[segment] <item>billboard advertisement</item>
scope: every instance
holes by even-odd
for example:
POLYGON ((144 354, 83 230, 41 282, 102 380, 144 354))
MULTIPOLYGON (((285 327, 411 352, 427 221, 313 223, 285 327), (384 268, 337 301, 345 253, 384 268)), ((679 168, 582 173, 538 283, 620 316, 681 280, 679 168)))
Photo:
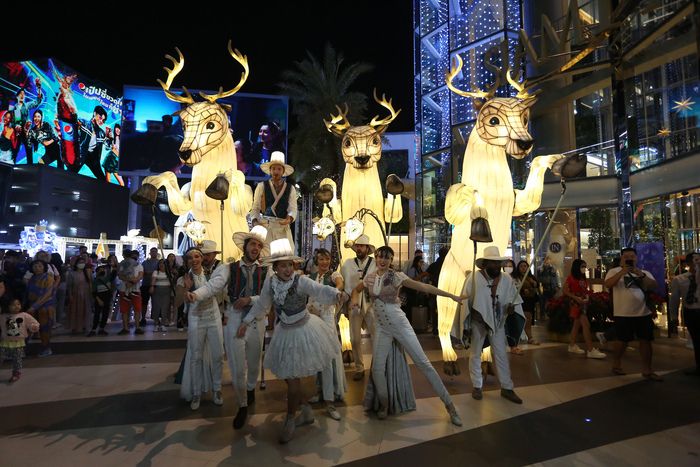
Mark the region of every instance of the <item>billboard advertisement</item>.
POLYGON ((122 98, 116 92, 52 59, 3 63, 0 68, 0 163, 11 164, 45 164, 59 169, 116 184, 125 184, 119 174, 119 156, 121 133, 121 110, 122 98))
MULTIPOLYGON (((123 171, 148 170, 154 173, 169 171, 177 173, 191 173, 191 168, 183 165, 179 158, 178 150, 183 140, 183 132, 178 113, 181 109, 181 104, 169 100, 161 88, 153 87, 124 86, 123 131, 121 167, 123 171)), ((288 110, 288 100, 286 96, 263 95, 238 93, 233 96, 221 99, 217 102, 231 106, 229 114, 230 126, 235 143, 237 156, 237 166, 250 180, 263 179, 264 175, 260 170, 260 164, 269 160, 270 155, 274 150, 286 153, 288 110)), ((190 90, 192 95, 197 95, 198 91, 190 90)))

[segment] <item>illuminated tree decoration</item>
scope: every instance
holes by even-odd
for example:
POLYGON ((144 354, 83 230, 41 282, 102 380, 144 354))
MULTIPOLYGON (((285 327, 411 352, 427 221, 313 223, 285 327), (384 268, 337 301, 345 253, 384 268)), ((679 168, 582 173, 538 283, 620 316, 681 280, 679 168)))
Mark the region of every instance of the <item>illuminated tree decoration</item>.
POLYGON ((177 47, 178 59, 165 55, 174 64, 172 69, 164 68, 168 74, 166 82, 157 80, 170 100, 187 105, 179 114, 184 129, 184 139, 179 149, 181 161, 192 168, 192 181, 179 189, 175 173, 167 172, 145 178, 143 184, 151 184, 157 188, 165 187, 168 195, 168 204, 173 214, 180 215, 190 212, 197 221, 210 223, 209 227, 203 232, 204 238, 220 242, 221 222, 219 201, 205 195, 206 189, 221 172, 229 182, 229 191, 223 218, 223 250, 229 260, 239 259, 243 254, 232 240, 233 232, 248 231, 246 216, 252 205, 252 190, 245 182, 245 175, 237 169, 237 161, 227 115, 231 107, 216 100, 236 94, 250 75, 247 57, 231 47, 229 40, 228 50, 233 59, 244 68, 239 83, 228 91, 219 88, 219 92, 212 95, 199 92, 204 102, 197 102, 184 86, 182 95, 172 92, 170 88, 175 77, 184 68, 184 57, 177 47))

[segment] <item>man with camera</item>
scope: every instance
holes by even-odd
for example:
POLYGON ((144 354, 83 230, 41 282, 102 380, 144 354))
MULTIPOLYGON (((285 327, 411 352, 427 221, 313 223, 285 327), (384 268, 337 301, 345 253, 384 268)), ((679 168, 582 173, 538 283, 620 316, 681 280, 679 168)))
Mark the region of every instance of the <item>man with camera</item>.
POLYGON ((611 290, 613 295, 613 310, 617 340, 614 344, 614 356, 612 372, 617 375, 624 375, 621 365, 621 359, 630 341, 638 339, 642 361, 642 376, 646 379, 653 381, 664 381, 661 377, 652 371, 651 367, 652 355, 652 348, 651 344, 654 332, 653 313, 646 304, 646 294, 657 287, 657 282, 649 271, 638 269, 637 264, 637 254, 634 248, 629 247, 621 249, 621 266, 609 270, 605 278, 605 287, 611 290))

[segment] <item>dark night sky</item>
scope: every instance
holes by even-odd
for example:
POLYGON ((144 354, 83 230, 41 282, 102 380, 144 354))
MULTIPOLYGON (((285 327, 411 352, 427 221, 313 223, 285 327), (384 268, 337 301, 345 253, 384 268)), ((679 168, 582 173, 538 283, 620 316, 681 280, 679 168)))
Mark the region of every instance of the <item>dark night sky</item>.
MULTIPOLYGON (((393 98, 394 106, 403 109, 389 131, 410 131, 413 127, 413 62, 412 1, 391 0, 333 2, 291 1, 283 2, 263 1, 231 2, 222 10, 212 2, 193 2, 180 8, 145 6, 147 0, 142 0, 141 5, 122 4, 108 8, 96 6, 98 2, 64 3, 66 8, 29 7, 16 10, 22 20, 4 22, 4 40, 0 50, 0 61, 45 57, 53 57, 90 77, 116 87, 125 84, 157 86, 155 79, 166 77, 161 67, 170 63, 163 58, 165 53, 173 53, 177 45, 185 55, 185 67, 173 86, 185 85, 189 88, 217 89, 221 85, 229 88, 238 81, 241 70, 225 51, 228 38, 232 39, 233 47, 248 55, 251 73, 241 92, 278 94, 277 84, 281 71, 304 57, 307 49, 320 58, 325 43, 330 42, 349 62, 363 60, 373 64, 374 70, 358 80, 353 89, 371 95, 373 87, 393 98)), ((369 115, 385 112, 378 105, 370 105, 369 115)))

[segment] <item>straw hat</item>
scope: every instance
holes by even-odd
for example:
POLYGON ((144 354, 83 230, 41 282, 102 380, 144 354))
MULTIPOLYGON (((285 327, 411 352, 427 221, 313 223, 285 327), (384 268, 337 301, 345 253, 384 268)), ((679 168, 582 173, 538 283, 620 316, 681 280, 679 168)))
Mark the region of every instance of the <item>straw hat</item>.
POLYGON ((272 264, 278 261, 282 261, 289 260, 297 262, 303 261, 303 258, 295 255, 288 238, 280 238, 282 239, 273 240, 270 244, 270 255, 265 257, 263 260, 263 264, 267 265, 272 264))
POLYGON ((504 261, 510 259, 509 257, 505 257, 501 256, 499 250, 497 246, 489 246, 484 249, 483 256, 476 260, 476 265, 479 269, 484 267, 484 261, 492 260, 493 261, 504 261))
POLYGON ((270 170, 271 166, 276 165, 280 165, 284 167, 283 177, 286 177, 290 175, 294 172, 294 168, 292 166, 285 163, 285 154, 279 151, 272 152, 270 161, 264 163, 260 165, 260 169, 266 174, 270 175, 270 170))
POLYGON ((219 253, 222 251, 218 249, 217 248, 217 244, 215 241, 211 240, 204 240, 199 248, 202 253, 202 254, 215 253, 219 253))
POLYGON ((259 241, 262 243, 263 247, 260 253, 261 258, 270 255, 270 247, 266 241, 267 233, 267 229, 261 225, 255 225, 250 232, 237 232, 233 234, 233 241, 241 251, 244 251, 245 240, 252 238, 259 241))
POLYGON ((351 246, 352 250, 356 252, 356 246, 361 245, 365 245, 369 246, 370 254, 374 253, 376 249, 375 246, 370 243, 370 239, 369 238, 366 234, 361 234, 355 241, 352 247, 351 246))

